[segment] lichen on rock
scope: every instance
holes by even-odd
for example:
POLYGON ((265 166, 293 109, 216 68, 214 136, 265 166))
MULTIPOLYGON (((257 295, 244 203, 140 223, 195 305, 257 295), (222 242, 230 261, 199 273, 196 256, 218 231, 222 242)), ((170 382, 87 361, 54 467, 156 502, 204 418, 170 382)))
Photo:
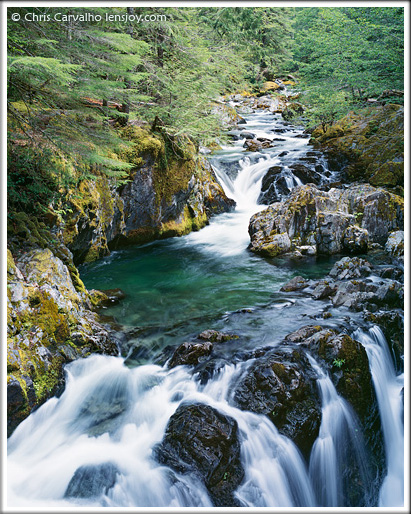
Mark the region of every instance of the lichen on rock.
POLYGON ((364 184, 355 184, 345 189, 332 188, 328 191, 323 191, 310 184, 295 188, 287 199, 273 204, 250 218, 249 231, 251 242, 249 247, 252 252, 271 257, 295 250, 302 246, 315 246, 316 253, 330 255, 340 253, 367 253, 369 243, 385 244, 390 233, 403 227, 403 219, 404 203, 403 198, 383 189, 364 184))

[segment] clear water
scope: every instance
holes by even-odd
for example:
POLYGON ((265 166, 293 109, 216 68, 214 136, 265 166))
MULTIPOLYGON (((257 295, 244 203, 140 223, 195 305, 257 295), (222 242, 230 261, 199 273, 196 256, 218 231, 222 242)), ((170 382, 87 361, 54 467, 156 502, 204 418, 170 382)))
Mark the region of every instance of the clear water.
POLYGON ((211 219, 210 225, 185 237, 173 238, 115 252, 99 261, 80 268, 82 278, 87 288, 106 289, 121 288, 127 296, 120 304, 105 310, 106 314, 114 317, 126 329, 139 328, 136 343, 142 349, 136 362, 141 363, 149 361, 167 345, 175 346, 209 328, 230 331, 242 337, 242 348, 273 344, 289 332, 307 323, 307 319, 320 315, 323 308, 322 302, 313 303, 298 295, 293 298, 280 292, 281 286, 296 274, 309 278, 323 277, 337 258, 312 258, 302 262, 284 259, 266 260, 251 253, 247 248, 249 243, 248 227, 250 216, 266 207, 257 203, 263 176, 271 166, 280 164, 285 167, 311 150, 307 140, 294 137, 303 133, 303 128, 283 124, 281 117, 263 111, 247 115, 247 124, 236 132, 251 131, 258 137, 273 138, 272 127, 281 127, 285 130, 275 147, 252 153, 244 151, 242 138, 225 147, 210 158, 216 173, 227 195, 237 202, 235 212, 222 214, 211 219), (223 164, 228 161, 234 164, 234 168, 227 174, 223 164), (286 150, 290 153, 285 156, 279 157, 286 150), (253 310, 252 315, 244 310, 253 310))

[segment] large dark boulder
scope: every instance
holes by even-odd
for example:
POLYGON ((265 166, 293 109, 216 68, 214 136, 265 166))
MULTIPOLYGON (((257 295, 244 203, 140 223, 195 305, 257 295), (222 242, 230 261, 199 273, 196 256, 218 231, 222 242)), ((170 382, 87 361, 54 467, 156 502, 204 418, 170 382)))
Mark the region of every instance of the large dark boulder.
POLYGON ((323 365, 329 372, 332 380, 337 390, 353 407, 361 419, 367 416, 370 406, 375 402, 375 398, 367 354, 363 346, 357 341, 353 339, 347 334, 338 332, 331 329, 321 329, 308 337, 300 340, 299 344, 304 346, 318 359, 320 359, 323 365))
POLYGON ((321 175, 317 171, 313 170, 306 166, 299 163, 297 163, 290 166, 289 167, 293 174, 300 179, 302 183, 306 184, 307 183, 312 183, 318 185, 321 181, 321 175))
POLYGON ((235 420, 219 412, 211 406, 200 404, 182 404, 170 419, 163 440, 155 449, 155 456, 159 462, 168 466, 180 473, 188 473, 197 475, 198 479, 204 483, 215 506, 238 506, 238 501, 234 498, 233 494, 240 484, 244 476, 244 472, 240 459, 240 445, 238 437, 238 426, 235 420))
POLYGON ((266 415, 273 422, 280 432, 290 438, 307 458, 313 444, 318 435, 321 418, 321 404, 316 383, 317 377, 302 349, 295 345, 289 344, 288 346, 268 351, 251 366, 237 386, 234 395, 235 404, 242 409, 266 415))

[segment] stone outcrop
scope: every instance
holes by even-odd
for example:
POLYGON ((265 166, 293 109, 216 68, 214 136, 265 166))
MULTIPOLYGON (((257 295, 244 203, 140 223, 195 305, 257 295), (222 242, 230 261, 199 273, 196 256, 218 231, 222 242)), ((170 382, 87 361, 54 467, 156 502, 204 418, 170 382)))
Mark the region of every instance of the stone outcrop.
POLYGON ((159 462, 168 466, 180 473, 191 473, 198 477, 205 485, 215 506, 238 506, 238 502, 233 495, 245 475, 240 460, 240 445, 238 437, 238 426, 235 420, 219 412, 211 406, 200 404, 181 404, 170 419, 163 440, 153 452, 159 462))
POLYGON ((313 132, 311 142, 320 147, 327 153, 331 163, 344 171, 347 180, 356 181, 368 181, 375 186, 404 187, 404 106, 392 104, 387 104, 383 106, 373 106, 365 115, 350 113, 327 129, 325 133, 320 127, 313 132))
POLYGON ((76 288, 73 283, 73 274, 63 260, 72 265, 69 250, 59 247, 61 259, 49 249, 35 249, 20 255, 16 261, 8 250, 7 269, 8 280, 7 289, 7 408, 8 418, 7 425, 9 434, 36 407, 61 390, 64 384, 63 365, 79 357, 84 357, 93 353, 118 354, 117 344, 108 331, 99 321, 96 313, 92 312, 93 301, 78 276, 76 276, 76 288))
POLYGON ((265 256, 274 256, 296 250, 303 246, 315 246, 317 254, 356 253, 364 253, 373 244, 385 245, 390 233, 403 228, 403 219, 404 203, 403 198, 379 188, 364 184, 351 186, 346 189, 333 189, 324 192, 312 184, 296 187, 285 201, 275 203, 252 217, 249 226, 249 232, 251 239, 250 250, 265 256))
POLYGON ((78 192, 72 191, 69 195, 70 209, 60 227, 60 233, 65 244, 73 254, 75 263, 89 262, 108 254, 112 249, 131 244, 141 243, 160 238, 183 235, 206 226, 211 215, 232 210, 236 203, 227 197, 217 180, 210 164, 205 158, 197 155, 193 144, 187 140, 178 154, 171 141, 167 146, 161 136, 131 125, 123 130, 123 138, 129 141, 129 145, 123 149, 124 159, 134 165, 128 176, 120 185, 115 180, 101 176, 92 181, 86 180, 80 183, 78 192))

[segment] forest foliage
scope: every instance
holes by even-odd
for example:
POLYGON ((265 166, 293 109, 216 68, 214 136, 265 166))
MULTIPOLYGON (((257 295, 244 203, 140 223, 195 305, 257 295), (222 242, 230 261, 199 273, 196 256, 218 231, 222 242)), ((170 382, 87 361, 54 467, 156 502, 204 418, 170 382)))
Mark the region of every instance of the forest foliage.
MULTIPOLYGON (((95 174, 106 173, 120 186, 133 165, 123 157, 128 153, 121 150, 127 142, 121 138, 121 128, 128 124, 155 127, 161 136, 176 142, 189 138, 198 146, 222 134, 223 128, 213 109, 214 102, 227 93, 246 90, 258 93, 265 81, 291 74, 298 78, 300 90, 304 91, 309 121, 330 123, 354 107, 360 108, 370 97, 378 98, 388 90, 402 92, 404 71, 404 9, 400 7, 208 7, 158 7, 145 8, 129 7, 21 7, 9 9, 7 38, 8 56, 8 194, 10 210, 40 211, 60 198, 68 188, 95 174), (124 16, 143 16, 147 14, 158 15, 158 20, 141 23, 124 21, 124 16), (43 16, 52 17, 57 10, 64 21, 41 21, 43 16), (12 12, 21 15, 18 22, 11 19, 12 12), (86 18, 91 12, 98 21, 86 18)), ((386 100, 402 102, 401 95, 386 100)))

